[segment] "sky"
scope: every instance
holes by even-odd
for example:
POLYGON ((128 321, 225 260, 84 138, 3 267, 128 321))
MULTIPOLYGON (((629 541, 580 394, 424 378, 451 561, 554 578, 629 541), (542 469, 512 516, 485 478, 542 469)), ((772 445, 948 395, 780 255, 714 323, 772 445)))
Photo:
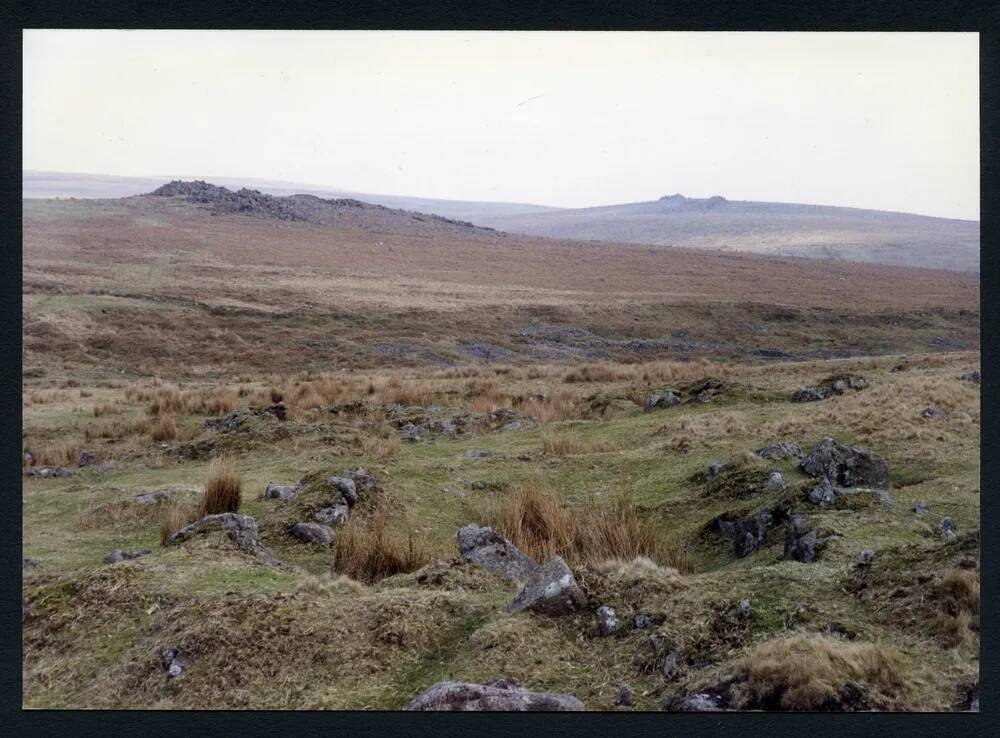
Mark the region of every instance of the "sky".
POLYGON ((849 206, 979 219, 979 108, 978 33, 752 33, 25 30, 24 37, 23 165, 25 169, 141 176, 184 175, 266 178, 372 193, 581 207, 650 200, 669 194, 849 206))

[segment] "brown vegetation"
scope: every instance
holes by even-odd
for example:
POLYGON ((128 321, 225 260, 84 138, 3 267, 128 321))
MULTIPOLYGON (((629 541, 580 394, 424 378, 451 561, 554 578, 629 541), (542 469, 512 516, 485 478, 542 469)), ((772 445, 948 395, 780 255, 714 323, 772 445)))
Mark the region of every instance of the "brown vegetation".
POLYGON ((217 457, 210 462, 208 473, 208 477, 199 510, 201 516, 230 512, 238 512, 241 502, 242 480, 234 461, 228 457, 217 457))
POLYGON ((393 575, 411 572, 429 563, 438 551, 433 550, 426 542, 415 538, 412 529, 408 529, 405 533, 395 526, 391 526, 389 516, 384 507, 380 507, 370 515, 353 517, 348 523, 338 529, 336 535, 333 568, 335 572, 366 583, 372 583, 393 575))

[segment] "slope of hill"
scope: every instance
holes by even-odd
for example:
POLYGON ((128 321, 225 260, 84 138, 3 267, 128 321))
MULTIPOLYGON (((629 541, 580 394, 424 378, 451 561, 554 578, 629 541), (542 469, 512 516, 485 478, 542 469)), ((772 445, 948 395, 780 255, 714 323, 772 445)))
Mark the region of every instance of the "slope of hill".
POLYGON ((506 231, 538 236, 603 241, 639 243, 660 246, 680 246, 877 263, 972 272, 979 271, 980 223, 976 222, 861 209, 797 204, 733 201, 720 197, 700 199, 674 195, 649 202, 481 218, 478 222, 506 231))
MULTIPOLYGON (((349 198, 397 209, 418 211, 448 218, 475 222, 484 218, 540 213, 558 209, 532 204, 452 200, 366 193, 344 190, 338 188, 254 178, 200 177, 219 185, 231 188, 253 188, 274 196, 311 195, 323 198, 349 198)), ((171 177, 133 177, 110 175, 67 173, 25 170, 22 176, 22 197, 30 199, 63 198, 113 198, 133 196, 152 191, 175 178, 171 177)))

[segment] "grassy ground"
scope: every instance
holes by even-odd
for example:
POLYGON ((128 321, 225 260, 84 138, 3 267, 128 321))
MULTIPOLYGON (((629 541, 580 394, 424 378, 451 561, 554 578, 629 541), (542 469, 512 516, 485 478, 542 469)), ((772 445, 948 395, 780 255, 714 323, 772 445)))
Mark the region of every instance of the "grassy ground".
MULTIPOLYGON (((745 665, 787 636, 829 636, 834 644, 806 639, 804 649, 867 643, 885 651, 900 679, 844 675, 866 683, 884 707, 914 710, 950 709, 978 676, 978 604, 952 594, 954 572, 970 572, 978 599, 979 387, 957 377, 979 365, 975 352, 757 366, 702 362, 576 367, 493 367, 290 377, 284 380, 175 385, 149 380, 25 390, 24 444, 36 458, 71 459, 80 447, 93 449, 110 470, 78 469, 67 479, 24 479, 24 553, 41 564, 24 572, 24 594, 32 609, 24 625, 24 704, 29 707, 123 707, 400 708, 434 681, 515 678, 530 687, 576 694, 590 709, 611 709, 622 684, 631 685, 638 709, 657 709, 673 694, 741 679, 763 691, 771 683, 745 665), (560 619, 504 611, 517 587, 456 559, 455 531, 467 522, 482 521, 525 483, 538 485, 575 512, 606 509, 623 493, 668 546, 669 562, 592 562, 574 568, 592 603, 585 613, 560 619), (803 500, 804 478, 788 460, 763 465, 784 472, 794 508, 808 511, 816 528, 833 537, 813 564, 781 561, 783 526, 776 527, 764 548, 741 560, 706 526, 719 514, 750 511, 771 498, 744 500, 708 488, 697 474, 712 463, 783 438, 809 448, 825 435, 872 449, 890 461, 895 507, 819 511, 803 500), (418 568, 367 585, 337 575, 330 549, 307 546, 284 534, 277 501, 258 498, 269 481, 291 484, 312 472, 330 473, 362 465, 384 486, 392 534, 419 538, 423 558, 418 568), (123 502, 144 491, 169 490, 175 500, 197 500, 206 481, 211 456, 231 455, 244 485, 241 512, 254 516, 281 566, 269 566, 212 537, 179 547, 160 546, 160 508, 142 512, 123 502), (484 428, 458 438, 402 443, 385 418, 388 402, 440 406, 444 416, 508 407, 544 420, 536 427, 502 432, 484 428), (642 413, 641 402, 649 390, 686 385, 703 376, 718 376, 724 390, 710 402, 642 413), (261 420, 231 435, 201 428, 204 418, 284 397, 290 420, 261 420), (789 402, 792 390, 844 370, 867 377, 868 389, 809 405, 789 402), (614 606, 626 627, 609 639, 598 638, 593 609, 614 606), (168 647, 192 658, 184 677, 168 681, 158 657, 168 647), (113 548, 153 550, 143 558, 106 566, 100 559, 113 548), (946 514, 958 522, 959 540, 945 544, 933 531, 946 514), (175 422, 176 436, 155 442, 152 426, 167 413, 175 422), (324 408, 354 399, 368 403, 352 416, 333 416, 324 408), (749 622, 735 622, 726 614, 744 597, 753 603, 749 622), (658 667, 664 655, 678 653, 678 667, 668 680, 658 667), (653 630, 633 630, 630 620, 638 612, 652 616, 653 630), (865 548, 878 554, 869 571, 854 564, 865 548), (929 404, 945 411, 942 420, 920 416, 929 404), (463 457, 472 448, 494 452, 484 459, 463 457), (919 519, 910 508, 924 501, 931 511, 919 519), (118 517, 93 511, 120 503, 118 517)), ((812 683, 793 692, 806 703, 818 688, 812 683)), ((869 652, 855 650, 838 663, 853 664, 869 652)), ((780 660, 779 675, 794 668, 780 660)))

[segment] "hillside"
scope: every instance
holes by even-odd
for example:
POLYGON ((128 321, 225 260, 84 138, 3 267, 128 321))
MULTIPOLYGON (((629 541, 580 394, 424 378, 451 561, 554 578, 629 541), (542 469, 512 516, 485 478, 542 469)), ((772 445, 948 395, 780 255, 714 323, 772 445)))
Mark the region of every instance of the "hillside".
POLYGON ((952 220, 900 213, 813 205, 736 201, 718 197, 700 199, 671 194, 656 201, 528 214, 483 217, 476 222, 506 231, 548 237, 703 248, 943 269, 971 272, 979 271, 980 225, 977 221, 952 220))
POLYGON ((261 210, 240 212, 241 196, 227 190, 208 190, 222 202, 191 202, 191 195, 133 197, 114 200, 24 200, 25 367, 44 369, 55 348, 69 361, 92 367, 117 366, 125 371, 220 372, 247 366, 278 369, 460 363, 464 361, 632 360, 664 358, 795 359, 979 348, 978 279, 957 273, 687 249, 666 249, 509 236, 428 216, 365 205, 307 198, 266 200, 251 194, 243 198, 261 210))
POLYGON ((22 699, 25 708, 400 709, 425 705, 432 685, 458 681, 457 696, 488 692, 502 706, 524 686, 534 704, 596 710, 968 710, 978 706, 980 589, 980 466, 979 281, 975 275, 879 265, 511 235, 346 199, 292 198, 180 181, 151 194, 109 199, 23 200, 22 699))
MULTIPOLYGON (((533 204, 452 200, 358 192, 330 187, 254 178, 212 177, 199 177, 232 189, 251 188, 274 196, 311 195, 328 199, 354 199, 391 208, 433 214, 452 219, 475 222, 484 218, 545 212, 557 209, 533 204)), ((151 192, 176 177, 134 177, 110 175, 70 173, 25 170, 22 177, 22 197, 32 199, 67 198, 89 198, 100 199, 126 197, 151 192)))

